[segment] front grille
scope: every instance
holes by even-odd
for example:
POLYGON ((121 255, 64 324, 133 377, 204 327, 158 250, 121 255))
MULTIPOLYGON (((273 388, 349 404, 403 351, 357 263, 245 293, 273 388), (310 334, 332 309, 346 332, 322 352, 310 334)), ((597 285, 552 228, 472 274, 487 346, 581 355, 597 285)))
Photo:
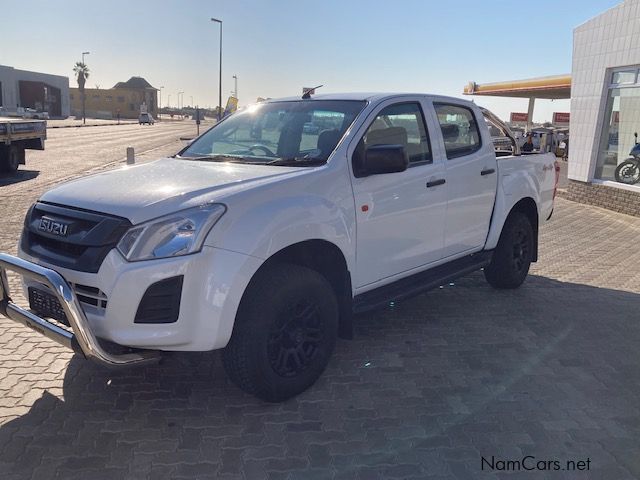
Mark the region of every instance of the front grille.
POLYGON ((131 223, 126 219, 101 213, 42 202, 38 202, 28 211, 21 240, 21 248, 28 254, 53 265, 78 271, 97 273, 104 258, 117 244, 126 231, 131 227, 131 223))
POLYGON ((81 245, 75 245, 70 243, 66 243, 42 236, 37 235, 31 232, 26 232, 29 236, 29 240, 32 245, 37 245, 48 251, 49 251, 56 255, 72 257, 80 257, 86 250, 88 248, 81 245))
POLYGON ((51 318, 60 322, 69 327, 69 323, 63 308, 56 296, 51 293, 48 288, 43 286, 40 290, 40 288, 29 287, 28 290, 29 304, 31 309, 44 317, 51 318))
POLYGON ((108 301, 107 296, 99 288, 78 284, 71 284, 72 287, 79 301, 84 304, 93 306, 100 310, 106 309, 108 301))
MULTIPOLYGON (((53 319, 69 327, 69 323, 65 313, 58 299, 49 288, 44 285, 39 284, 36 286, 28 286, 28 292, 30 308, 37 313, 46 318, 53 319)), ((93 307, 92 313, 103 314, 108 302, 107 296, 98 288, 79 284, 69 283, 79 301, 83 307, 93 307)), ((86 312, 86 308, 83 308, 86 312)))

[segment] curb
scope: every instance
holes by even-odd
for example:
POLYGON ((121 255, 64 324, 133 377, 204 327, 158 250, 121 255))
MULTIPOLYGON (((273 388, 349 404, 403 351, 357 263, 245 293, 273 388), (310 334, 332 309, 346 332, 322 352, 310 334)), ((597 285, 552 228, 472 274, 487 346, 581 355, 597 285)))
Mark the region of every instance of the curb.
POLYGON ((55 125, 51 126, 47 125, 47 129, 66 128, 78 128, 91 127, 108 126, 127 125, 136 124, 139 122, 120 122, 119 124, 117 123, 90 124, 78 125, 55 125))
MULTIPOLYGON (((68 128, 74 128, 95 127, 106 126, 129 125, 133 125, 138 124, 138 121, 122 121, 118 124, 117 122, 96 124, 64 125, 50 125, 52 126, 47 125, 47 129, 68 128)), ((173 120, 165 119, 161 121, 156 121, 156 123, 173 122, 182 122, 182 120, 173 120)))

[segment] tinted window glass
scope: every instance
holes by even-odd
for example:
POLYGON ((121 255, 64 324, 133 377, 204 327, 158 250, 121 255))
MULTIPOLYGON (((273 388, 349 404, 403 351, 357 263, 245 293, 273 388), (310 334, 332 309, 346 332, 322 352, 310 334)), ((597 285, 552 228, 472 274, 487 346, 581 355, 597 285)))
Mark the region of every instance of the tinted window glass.
POLYGON ((468 108, 456 105, 436 103, 434 105, 443 136, 447 158, 450 159, 470 154, 478 150, 481 146, 480 133, 473 112, 468 108))
POLYGON ((410 163, 426 162, 431 163, 432 159, 429 139, 420 106, 416 103, 401 103, 384 108, 377 116, 366 132, 359 145, 359 150, 363 151, 367 147, 374 145, 388 144, 401 145, 405 148, 410 163))

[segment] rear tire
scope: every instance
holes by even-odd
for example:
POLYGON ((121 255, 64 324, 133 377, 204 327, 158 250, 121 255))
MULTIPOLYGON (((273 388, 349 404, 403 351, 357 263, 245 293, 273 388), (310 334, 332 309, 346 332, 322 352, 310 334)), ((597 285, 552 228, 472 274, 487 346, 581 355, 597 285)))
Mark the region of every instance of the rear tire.
POLYGON ((291 264, 279 264, 258 272, 247 289, 239 307, 231 340, 223 352, 224 367, 231 380, 244 391, 268 402, 280 402, 300 394, 315 383, 325 369, 334 348, 338 334, 339 314, 337 299, 329 282, 317 272, 308 268, 291 264))
POLYGON ((625 184, 632 185, 640 182, 640 161, 634 158, 629 158, 623 162, 618 165, 615 170, 615 177, 616 181, 625 184))
POLYGON ((11 145, 0 148, 0 171, 7 173, 15 173, 18 169, 19 165, 24 154, 24 150, 15 145, 11 145))
POLYGON ((484 270, 484 275, 487 281, 492 287, 500 289, 513 289, 519 287, 524 281, 527 275, 533 258, 534 244, 534 230, 528 217, 520 212, 512 212, 506 221, 496 248, 493 254, 491 262, 484 270))

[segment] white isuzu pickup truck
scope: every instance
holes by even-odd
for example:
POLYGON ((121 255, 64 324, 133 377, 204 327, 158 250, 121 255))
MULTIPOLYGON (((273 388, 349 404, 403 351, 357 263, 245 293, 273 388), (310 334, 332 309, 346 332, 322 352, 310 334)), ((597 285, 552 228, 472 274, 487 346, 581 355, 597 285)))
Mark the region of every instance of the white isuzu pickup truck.
POLYGON ((551 216, 559 171, 552 154, 520 155, 514 138, 495 116, 462 99, 419 94, 362 94, 305 96, 255 104, 221 121, 172 158, 101 173, 65 183, 45 193, 27 212, 18 257, 0 254, 0 312, 100 363, 114 366, 153 362, 161 351, 207 351, 222 348, 225 371, 240 388, 267 401, 281 401, 306 390, 324 372, 338 336, 350 338, 353 315, 424 291, 481 268, 493 288, 516 288, 524 282, 531 262, 537 261, 539 225, 551 216), (22 275, 30 309, 22 308, 11 300, 6 269, 22 275), (496 159, 487 121, 513 140, 513 155, 496 159))

